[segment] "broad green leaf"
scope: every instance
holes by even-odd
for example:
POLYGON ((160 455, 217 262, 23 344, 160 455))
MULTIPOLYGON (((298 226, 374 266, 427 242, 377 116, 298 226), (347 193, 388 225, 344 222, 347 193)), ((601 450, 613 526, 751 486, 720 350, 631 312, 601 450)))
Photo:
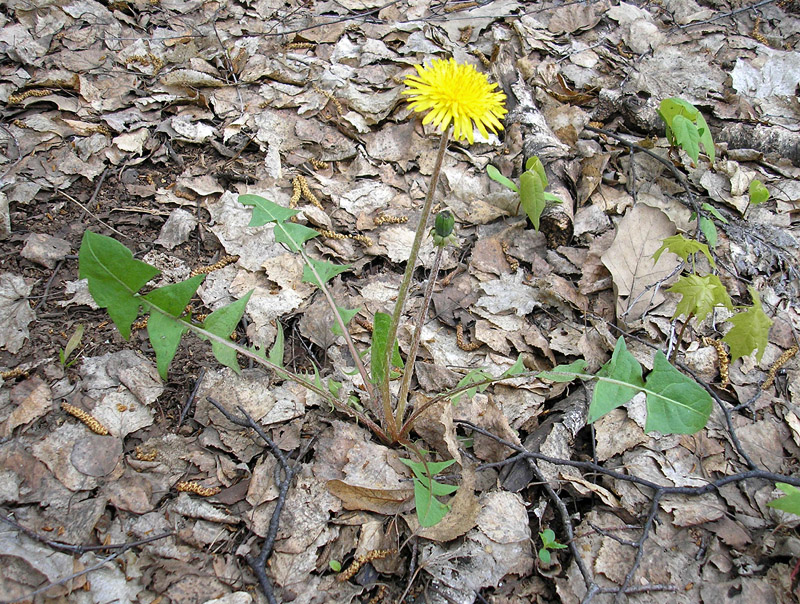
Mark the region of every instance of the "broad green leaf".
POLYGON ((541 372, 535 377, 555 382, 571 382, 579 375, 585 373, 588 364, 584 359, 579 359, 569 364, 556 366, 551 370, 541 372))
POLYGON ((299 211, 281 206, 258 195, 245 194, 238 197, 238 201, 244 205, 254 206, 252 217, 248 226, 255 227, 274 222, 283 222, 298 214, 299 211))
POLYGON ((526 171, 531 171, 537 174, 541 181, 543 188, 547 188, 548 184, 548 179, 543 165, 541 161, 537 156, 533 156, 526 161, 526 171))
POLYGON ((678 115, 674 117, 670 126, 677 143, 696 164, 699 159, 699 150, 700 134, 697 127, 692 121, 681 115, 678 115))
POLYGON ((623 338, 619 337, 611 358, 597 373, 598 382, 595 386, 591 403, 589 409, 588 423, 592 423, 610 411, 626 403, 638 393, 644 385, 642 374, 642 367, 632 354, 628 351, 623 338), (608 381, 601 378, 608 378, 608 381))
POLYGON ((656 431, 666 434, 693 434, 705 427, 711 412, 713 404, 711 396, 697 383, 677 370, 661 351, 657 351, 654 360, 654 366, 645 382, 647 417, 645 427, 645 432, 656 431))
MULTIPOLYGON (((352 309, 348 309, 337 305, 337 310, 346 328, 352 318, 360 311, 360 308, 352 309)), ((331 328, 332 332, 336 335, 344 335, 341 330, 339 326, 338 322, 334 321, 331 328)))
POLYGON ((787 483, 777 482, 776 487, 786 494, 775 500, 768 503, 767 506, 800 516, 800 489, 787 483))
POLYGON ((486 170, 488 175, 491 179, 508 188, 515 192, 519 192, 519 189, 515 183, 500 173, 500 171, 492 165, 487 165, 486 170))
POLYGON ((770 195, 768 190, 760 180, 754 178, 749 185, 749 202, 753 205, 757 205, 767 201, 770 195))
POLYGON ((138 316, 142 300, 136 294, 150 279, 159 274, 158 270, 150 265, 134 259, 132 253, 123 245, 112 238, 86 231, 84 234, 79 252, 79 278, 88 280, 88 290, 99 307, 106 308, 110 317, 126 340, 130 338, 131 326, 138 316))
POLYGON ((205 276, 198 275, 185 281, 155 289, 142 298, 153 306, 147 309, 150 313, 147 325, 148 336, 155 352, 158 372, 162 379, 166 380, 169 366, 176 353, 182 336, 188 329, 186 323, 178 318, 185 310, 205 276), (166 312, 166 315, 156 309, 166 312))
POLYGON ((722 284, 718 276, 712 274, 703 276, 693 274, 683 276, 671 287, 667 291, 679 294, 683 296, 677 305, 673 319, 682 315, 688 318, 692 314, 697 317, 698 322, 703 320, 711 312, 715 306, 722 306, 729 309, 734 307, 726 289, 722 284))
POLYGON ((662 240, 662 245, 652 256, 654 261, 657 263, 663 251, 667 250, 679 256, 682 260, 687 261, 690 255, 701 252, 707 257, 712 268, 716 268, 715 261, 711 255, 707 245, 693 239, 689 239, 680 234, 676 234, 662 240))
POLYGON ((401 458, 400 461, 412 469, 414 476, 415 504, 419 522, 423 526, 432 526, 436 524, 446 515, 450 508, 437 500, 435 496, 442 496, 451 494, 457 490, 458 486, 439 483, 433 479, 435 475, 453 464, 455 460, 440 462, 434 462, 424 463, 401 458))
POLYGON ((436 498, 426 484, 422 481, 416 478, 413 480, 414 486, 415 504, 418 521, 422 527, 428 527, 433 526, 440 522, 450 510, 449 506, 442 503, 436 498))
POLYGON ((705 152, 708 156, 711 163, 713 164, 715 160, 715 146, 707 122, 699 111, 696 120, 697 127, 700 134, 700 141, 703 146, 705 152))
POLYGON ((546 191, 544 193, 544 197, 546 202, 551 202, 555 204, 559 204, 563 203, 563 200, 557 196, 553 194, 546 191))
POLYGON ((731 363, 757 350, 756 361, 760 362, 768 343, 768 333, 773 321, 764 313, 758 292, 752 287, 748 287, 753 301, 752 307, 727 319, 734 325, 722 339, 730 346, 731 363))
POLYGON ((323 260, 317 260, 309 257, 308 261, 310 265, 305 265, 303 269, 303 276, 302 281, 313 284, 321 288, 322 285, 337 275, 350 269, 350 265, 339 265, 323 260))
POLYGON ((539 175, 532 171, 525 171, 520 178, 520 196, 521 204, 537 232, 540 227, 540 217, 546 205, 544 197, 544 187, 539 175))
MULTIPOLYGON (((248 301, 253 292, 251 290, 242 298, 226 306, 220 308, 208 315, 203 324, 203 328, 222 338, 229 339, 241 319, 248 301)), ((234 370, 237 374, 241 372, 236 356, 236 351, 232 348, 221 343, 211 341, 212 352, 220 363, 234 370)))
POLYGON ((386 365, 386 360, 388 341, 387 343, 391 320, 391 316, 386 313, 378 312, 373 316, 373 334, 371 350, 371 362, 370 360, 372 382, 377 385, 386 383, 388 379, 388 368, 386 365))
POLYGON ((277 332, 275 340, 271 348, 268 356, 268 360, 279 367, 283 368, 284 348, 285 339, 282 325, 278 320, 277 325, 277 332))
POLYGON ((705 236, 711 248, 715 248, 718 240, 718 235, 716 227, 713 221, 705 216, 701 216, 699 219, 699 227, 705 236))

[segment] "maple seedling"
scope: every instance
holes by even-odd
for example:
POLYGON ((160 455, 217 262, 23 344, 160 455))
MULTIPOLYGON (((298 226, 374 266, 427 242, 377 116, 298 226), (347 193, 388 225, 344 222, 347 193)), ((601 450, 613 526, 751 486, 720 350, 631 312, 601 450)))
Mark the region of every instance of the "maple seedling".
POLYGON ((551 555, 551 550, 567 549, 567 545, 561 544, 556 540, 554 531, 550 529, 546 529, 539 533, 539 537, 542 542, 542 546, 538 552, 538 557, 541 562, 546 565, 550 565, 552 560, 551 555))
POLYGON ((560 198, 550 193, 545 191, 549 183, 542 162, 535 156, 528 159, 526 163, 526 170, 521 174, 519 186, 509 179, 501 174, 499 170, 491 165, 487 165, 486 170, 489 177, 493 180, 517 193, 519 197, 519 201, 516 212, 521 206, 525 211, 535 229, 539 230, 541 216, 548 202, 555 203, 563 203, 560 198))
POLYGON ((699 110, 689 102, 679 98, 669 98, 661 101, 658 112, 666 127, 666 136, 671 146, 682 148, 695 164, 698 163, 701 143, 712 164, 715 160, 715 149, 708 125, 699 110))

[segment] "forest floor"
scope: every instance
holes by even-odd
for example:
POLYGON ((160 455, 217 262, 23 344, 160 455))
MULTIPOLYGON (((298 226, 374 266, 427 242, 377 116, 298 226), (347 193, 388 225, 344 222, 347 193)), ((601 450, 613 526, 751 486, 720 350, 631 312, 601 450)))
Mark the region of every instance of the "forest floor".
MULTIPOLYGON (((800 13, 797 2, 656 1, 649 3, 494 0, 461 2, 119 0, 8 0, 0 10, 0 365, 0 601, 118 604, 292 602, 510 602, 797 602, 800 517, 768 505, 782 496, 798 511, 800 476, 800 371, 796 355, 800 325, 800 13), (472 375, 500 375, 521 359, 525 373, 430 407, 415 423, 411 438, 435 461, 458 460, 439 479, 458 486, 444 521, 430 528, 418 523, 408 449, 382 444, 370 430, 296 384, 241 359, 241 374, 218 363, 208 344, 187 333, 163 381, 143 323, 125 340, 79 278, 78 253, 86 230, 112 237, 161 271, 149 289, 205 274, 191 313, 205 315, 252 292, 234 339, 269 350, 283 333, 283 366, 341 383, 342 401, 364 392, 343 339, 330 331, 333 316, 319 290, 303 280, 302 259, 275 240, 272 226, 248 227, 252 211, 237 196, 250 193, 300 210, 299 221, 323 233, 305 246, 310 255, 350 266, 330 283, 337 303, 360 311, 349 325, 357 349, 369 349, 374 313, 391 312, 436 157, 437 134, 405 103, 403 79, 434 59, 450 57, 475 66, 506 94, 508 113, 501 133, 448 144, 434 208, 453 212, 458 246, 447 247, 422 333, 411 402, 418 407, 472 375), (653 401, 640 393, 596 418, 593 380, 559 384, 538 373, 583 358, 588 373, 606 370, 618 343, 650 373, 665 352, 714 407, 701 428, 689 434, 653 432, 653 401), (695 160, 667 143, 658 103, 676 96, 700 108, 715 143, 695 160), (516 183, 533 155, 540 157, 559 203, 545 208, 539 231, 518 207, 518 196, 486 175, 490 164, 516 183), (734 305, 712 304, 701 322, 683 313, 676 280, 691 274, 717 276, 734 305), (760 303, 771 324, 743 356, 730 329, 760 303), (686 263, 672 252, 652 256, 676 232, 710 245, 686 263), (282 453, 276 456, 256 430, 230 421, 211 400, 234 416, 243 408, 282 453), (769 200, 751 205, 753 181, 765 184, 769 200), (549 564, 540 552, 548 530, 556 540, 549 564), (92 433, 92 420, 109 433, 92 433)), ((398 339, 406 355, 436 251, 426 239, 398 339)))

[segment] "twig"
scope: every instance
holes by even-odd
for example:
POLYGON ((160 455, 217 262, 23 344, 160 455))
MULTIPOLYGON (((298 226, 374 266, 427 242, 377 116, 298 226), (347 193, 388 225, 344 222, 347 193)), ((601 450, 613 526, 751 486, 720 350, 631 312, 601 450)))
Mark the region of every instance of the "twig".
POLYGON ((180 427, 185 419, 190 407, 196 396, 205 374, 205 368, 201 368, 198 376, 195 382, 193 389, 182 408, 181 413, 179 418, 178 427, 180 427))
POLYGON ((73 197, 62 190, 58 189, 58 193, 59 193, 77 205, 87 213, 99 223, 113 232, 120 236, 125 238, 129 240, 133 240, 132 238, 126 235, 99 218, 95 214, 79 201, 73 197))
POLYGON ((299 468, 290 464, 286 456, 245 409, 241 406, 237 409, 244 415, 244 419, 235 416, 226 410, 223 405, 211 397, 207 397, 208 401, 216 407, 228 420, 237 425, 253 429, 269 447, 276 458, 283 473, 283 478, 279 483, 279 491, 275 508, 271 517, 267 533, 260 554, 256 557, 248 556, 244 558, 253 571, 265 596, 270 604, 277 604, 272 585, 266 574, 266 564, 272 553, 277 535, 280 522, 280 516, 284 507, 289 488, 294 477, 298 473, 299 468))
MULTIPOLYGON (((87 548, 107 549, 111 547, 119 548, 115 552, 104 558, 97 563, 80 571, 52 582, 29 593, 22 597, 11 600, 1 600, 0 604, 11 604, 28 600, 32 601, 35 596, 45 592, 56 586, 65 584, 79 577, 99 569, 109 562, 131 549, 172 535, 173 533, 170 531, 133 542, 111 546, 83 546, 87 548)), ((32 532, 27 529, 23 529, 24 533, 30 536, 32 532)), ((44 543, 49 544, 48 540, 43 540, 37 536, 36 538, 44 543)), ((2 519, 9 521, 8 517, 2 519)), ((12 522, 15 526, 19 526, 12 522)))

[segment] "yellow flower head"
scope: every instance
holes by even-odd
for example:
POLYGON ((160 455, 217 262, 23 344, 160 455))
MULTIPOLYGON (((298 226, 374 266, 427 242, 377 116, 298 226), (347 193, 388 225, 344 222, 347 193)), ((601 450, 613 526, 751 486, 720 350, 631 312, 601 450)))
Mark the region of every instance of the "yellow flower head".
POLYGON ((453 121, 455 140, 467 138, 470 143, 474 143, 474 134, 473 123, 484 137, 488 138, 487 128, 493 132, 504 129, 498 118, 502 118, 507 112, 504 106, 505 94, 501 92, 496 92, 497 84, 490 84, 485 74, 480 73, 472 65, 460 64, 451 58, 447 60, 433 60, 429 67, 415 66, 418 76, 407 76, 404 82, 408 88, 402 92, 410 97, 408 101, 414 111, 421 112, 430 111, 423 120, 423 124, 431 123, 444 132, 453 121))

